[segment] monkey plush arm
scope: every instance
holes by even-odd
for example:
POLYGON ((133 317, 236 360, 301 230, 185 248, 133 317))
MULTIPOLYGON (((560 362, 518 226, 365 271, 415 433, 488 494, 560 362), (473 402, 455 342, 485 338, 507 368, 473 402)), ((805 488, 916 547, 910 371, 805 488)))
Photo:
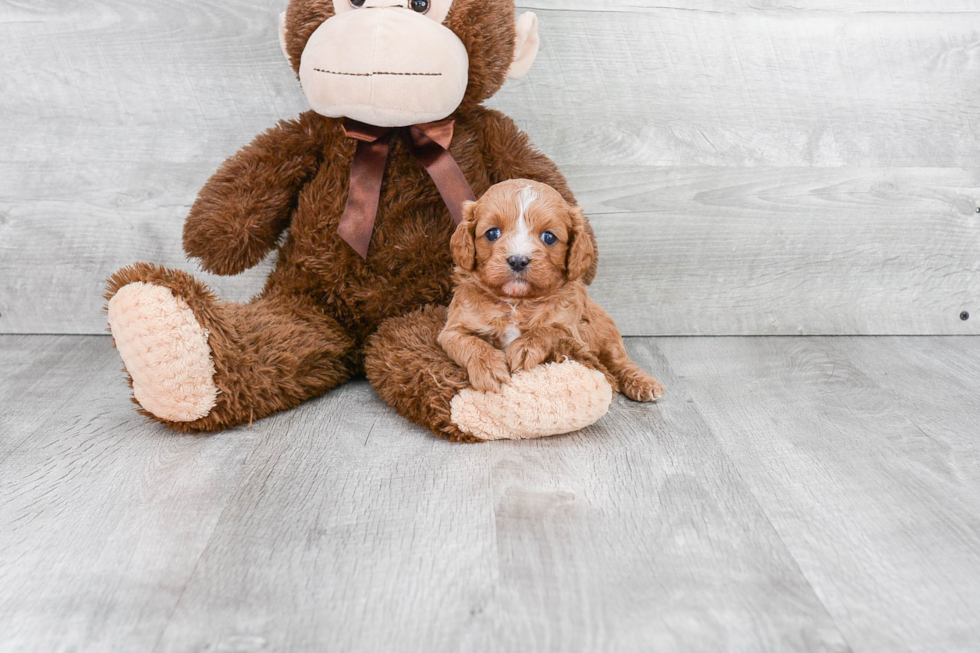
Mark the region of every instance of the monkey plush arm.
POLYGON ((287 226, 301 188, 315 174, 321 163, 323 145, 314 116, 309 112, 295 120, 283 121, 257 138, 226 161, 200 191, 185 223, 183 237, 184 249, 188 255, 200 259, 203 267, 210 272, 225 275, 237 274, 257 264, 275 246, 280 235, 287 226))
MULTIPOLYGON (((483 119, 484 156, 493 184, 512 179, 529 179, 552 186, 570 205, 577 206, 577 202, 564 177, 552 161, 532 145, 528 136, 517 127, 513 120, 501 113, 494 110, 485 110, 483 119)), ((585 229, 596 253, 591 267, 581 280, 587 285, 591 284, 597 272, 598 250, 593 229, 586 217, 585 229)))

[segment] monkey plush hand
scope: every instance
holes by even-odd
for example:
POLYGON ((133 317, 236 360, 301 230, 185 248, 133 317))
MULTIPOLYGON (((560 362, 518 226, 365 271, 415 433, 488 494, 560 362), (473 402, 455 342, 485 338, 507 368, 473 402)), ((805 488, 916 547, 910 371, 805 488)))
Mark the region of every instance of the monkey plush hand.
POLYGON ((453 265, 449 243, 464 200, 480 195, 495 182, 526 177, 555 187, 570 204, 575 200, 560 172, 506 116, 480 106, 509 78, 526 74, 538 51, 537 20, 532 13, 516 19, 513 0, 292 0, 281 21, 281 43, 312 109, 294 120, 281 122, 226 161, 201 190, 184 226, 184 247, 208 272, 237 275, 276 250, 278 261, 262 292, 248 304, 224 303, 188 273, 141 262, 113 274, 107 291, 109 324, 141 412, 179 431, 209 431, 251 422, 318 396, 363 371, 381 396, 402 415, 451 440, 533 437, 568 432, 592 423, 606 411, 613 392, 594 362, 569 356, 515 376, 497 393, 469 390, 466 374, 447 357, 436 340, 446 318, 453 265))

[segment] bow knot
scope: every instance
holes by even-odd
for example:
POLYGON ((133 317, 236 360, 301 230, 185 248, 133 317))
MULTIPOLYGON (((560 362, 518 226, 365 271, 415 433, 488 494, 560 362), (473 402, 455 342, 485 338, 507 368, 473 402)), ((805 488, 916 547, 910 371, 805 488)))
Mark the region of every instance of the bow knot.
POLYGON ((393 133, 400 135, 415 158, 420 161, 435 184, 457 225, 462 221, 462 205, 465 200, 476 200, 471 187, 449 151, 453 135, 455 120, 449 119, 396 129, 373 126, 346 118, 344 125, 346 136, 358 142, 352 165, 348 200, 337 232, 362 258, 366 259, 376 220, 383 176, 393 133))

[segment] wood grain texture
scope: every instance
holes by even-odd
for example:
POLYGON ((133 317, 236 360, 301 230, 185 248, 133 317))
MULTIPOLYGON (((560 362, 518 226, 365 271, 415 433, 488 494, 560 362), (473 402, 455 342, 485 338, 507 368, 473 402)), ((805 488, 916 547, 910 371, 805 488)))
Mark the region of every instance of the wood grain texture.
POLYGON ((973 152, 980 136, 972 117, 980 108, 980 88, 967 80, 980 78, 980 58, 975 49, 980 30, 980 8, 966 14, 853 13, 833 10, 726 10, 639 6, 624 2, 611 12, 561 10, 541 11, 542 51, 533 74, 503 89, 490 103, 507 110, 560 165, 579 163, 593 164, 750 166, 975 167, 973 152))
POLYGON ((2 403, 0 437, 0 589, 0 651, 151 651, 230 495, 260 429, 243 433, 231 432, 208 438, 183 437, 146 425, 128 406, 125 384, 118 373, 118 358, 107 337, 0 337, 0 366, 23 391, 18 400, 2 403))
POLYGON ((618 395, 608 415, 591 428, 569 436, 529 442, 498 442, 491 446, 498 554, 501 562, 497 604, 485 618, 498 620, 496 637, 501 644, 475 650, 540 651, 683 651, 689 653, 727 651, 850 651, 847 641, 816 595, 799 579, 798 569, 731 461, 724 455, 683 384, 653 341, 629 340, 630 356, 667 386, 668 397, 656 406, 634 403, 618 395))
POLYGON ((630 168, 590 173, 573 166, 570 170, 589 208, 600 245, 600 272, 591 290, 626 334, 693 335, 932 334, 980 334, 980 321, 959 319, 964 310, 980 315, 980 221, 972 194, 980 179, 977 170, 927 169, 798 169, 630 168))
MULTIPOLYGON (((978 146, 980 8, 971 0, 716 2, 685 0, 541 0, 519 3, 541 14, 542 54, 528 78, 507 85, 491 103, 511 115, 566 172, 590 214, 606 213, 598 226, 604 263, 595 294, 630 334, 977 333, 976 322, 958 324, 954 317, 974 300, 980 267, 977 205, 980 195, 975 156, 978 146)), ((137 259, 194 270, 180 250, 180 227, 197 190, 222 161, 256 134, 307 107, 277 47, 275 16, 284 3, 203 0, 190 9, 182 2, 65 1, 0 5, 0 333, 101 333, 105 327, 100 296, 106 276, 137 259)), ((224 297, 242 301, 261 287, 269 263, 234 279, 203 276, 224 297)))
POLYGON ((63 418, 66 412, 83 410, 94 398, 91 392, 83 397, 74 391, 88 375, 103 376, 119 370, 119 362, 106 355, 104 343, 99 339, 72 337, 35 338, 16 336, 0 336, 0 413, 0 464, 44 424, 45 420, 63 418))
MULTIPOLYGON (((738 8, 730 11, 612 2, 620 11, 597 12, 565 7, 541 10, 542 54, 527 79, 507 85, 494 101, 527 128, 538 144, 560 164, 749 165, 973 166, 978 136, 971 117, 980 107, 980 89, 970 82, 980 71, 974 45, 980 30, 980 8, 970 13, 849 13, 833 2, 821 10, 816 2, 792 11, 738 8)), ((277 48, 275 12, 281 8, 240 2, 200 2, 192 15, 178 3, 110 1, 5 6, 3 58, 6 92, 0 107, 10 128, 4 135, 8 160, 47 160, 53 151, 66 162, 222 160, 259 131, 306 108, 296 82, 277 48)))
POLYGON ((849 651, 848 644, 729 458, 655 344, 630 341, 630 351, 670 385, 671 399, 656 407, 617 400, 610 415, 586 432, 539 442, 456 445, 436 439, 392 414, 363 381, 250 427, 206 437, 176 435, 143 423, 122 398, 107 338, 0 337, 0 363, 29 388, 20 400, 51 408, 46 417, 2 431, 2 440, 13 443, 0 468, 0 650, 291 651, 612 651, 849 651), (60 365, 55 358, 35 366, 22 355, 70 347, 92 370, 70 400, 59 403, 71 389, 45 380, 60 365))
POLYGON ((159 651, 211 650, 241 646, 243 650, 302 651, 459 651, 461 640, 479 630, 473 615, 493 599, 496 571, 488 451, 485 446, 462 447, 441 441, 402 420, 362 381, 345 385, 327 397, 287 414, 288 423, 262 442, 249 459, 242 481, 219 523, 160 640, 159 651))
MULTIPOLYGON (((980 315, 976 290, 980 285, 980 216, 975 209, 974 190, 980 183, 980 171, 952 169, 767 169, 613 167, 567 166, 565 171, 592 219, 600 244, 600 274, 591 291, 627 335, 872 334, 980 334, 980 320, 960 321, 963 310, 980 315)), ((0 328, 22 332, 103 332, 102 296, 105 274, 134 260, 159 261, 199 273, 196 266, 185 261, 179 246, 182 220, 198 184, 186 178, 180 165, 145 166, 141 191, 130 197, 95 188, 74 199, 71 184, 56 184, 45 199, 13 208, 0 240, 0 328), (113 201, 117 207, 95 220, 79 220, 74 216, 113 201), (174 193, 185 197, 187 205, 170 205, 174 193), (22 271, 24 258, 43 266, 22 271)), ((242 301, 260 290, 271 260, 233 279, 201 274, 224 298, 242 301)))
POLYGON ((708 340, 670 339, 659 344, 683 380, 703 415, 851 646, 858 651, 974 651, 980 635, 976 606, 980 604, 980 467, 976 465, 980 448, 976 439, 979 339, 742 339, 708 340))

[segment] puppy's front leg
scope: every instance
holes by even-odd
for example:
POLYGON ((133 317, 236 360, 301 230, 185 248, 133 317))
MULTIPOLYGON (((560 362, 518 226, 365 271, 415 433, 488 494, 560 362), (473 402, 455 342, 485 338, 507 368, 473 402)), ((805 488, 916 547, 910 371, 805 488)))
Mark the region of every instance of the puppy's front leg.
POLYGON ((655 401, 664 395, 664 388, 658 381, 633 362, 629 357, 622 338, 614 322, 599 305, 590 300, 587 311, 590 330, 589 338, 598 354, 599 359, 616 379, 623 394, 635 401, 655 401))
POLYGON ((507 349, 507 359, 510 371, 515 372, 522 369, 529 370, 542 363, 549 357, 558 341, 563 337, 571 337, 571 333, 561 328, 550 327, 536 327, 527 331, 513 341, 507 349))
POLYGON ((504 353, 479 337, 461 329, 447 328, 438 336, 438 342, 453 361, 467 370, 470 384, 474 389, 484 392, 496 392, 511 379, 504 353))

